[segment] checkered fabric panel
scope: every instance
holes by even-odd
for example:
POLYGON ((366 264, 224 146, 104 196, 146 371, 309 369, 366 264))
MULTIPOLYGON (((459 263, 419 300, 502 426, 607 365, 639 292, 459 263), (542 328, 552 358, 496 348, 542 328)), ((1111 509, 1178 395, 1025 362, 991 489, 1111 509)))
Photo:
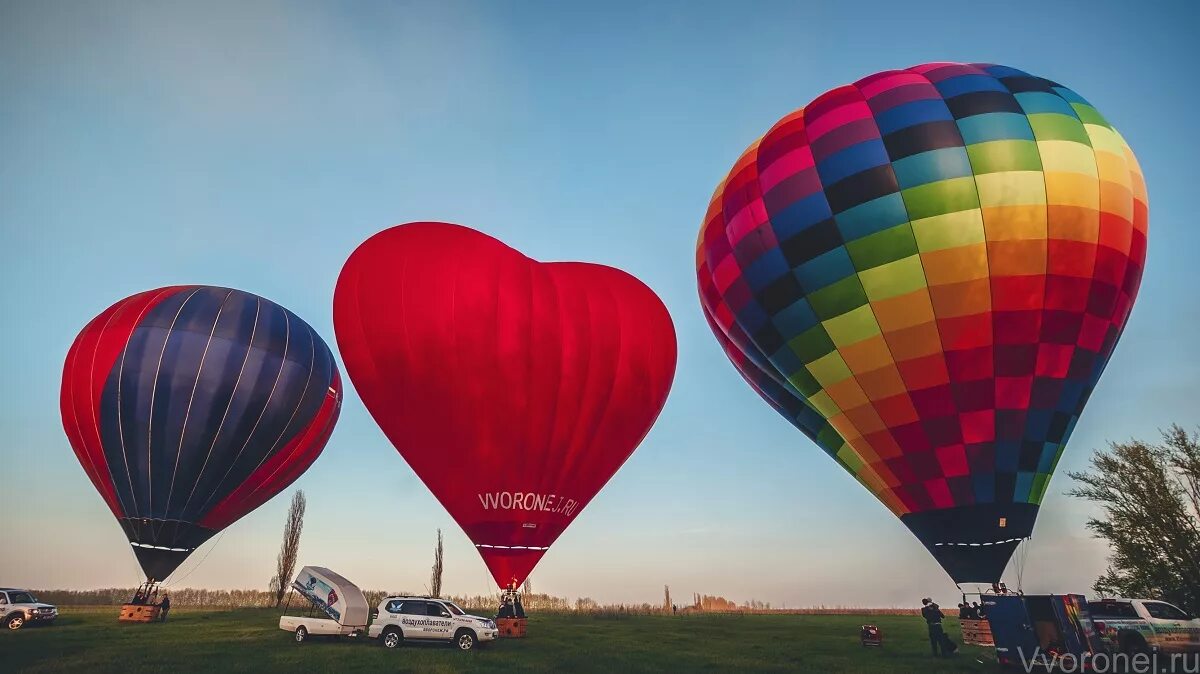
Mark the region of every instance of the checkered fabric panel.
POLYGON ((752 387, 898 515, 973 504, 1040 503, 1066 442, 1121 333, 1136 296, 1146 252, 1147 198, 1141 172, 1126 142, 1084 98, 1059 84, 1001 65, 938 63, 876 74, 826 93, 781 120, 742 155, 714 194, 697 244, 697 266, 701 301, 706 317, 731 361, 752 387))

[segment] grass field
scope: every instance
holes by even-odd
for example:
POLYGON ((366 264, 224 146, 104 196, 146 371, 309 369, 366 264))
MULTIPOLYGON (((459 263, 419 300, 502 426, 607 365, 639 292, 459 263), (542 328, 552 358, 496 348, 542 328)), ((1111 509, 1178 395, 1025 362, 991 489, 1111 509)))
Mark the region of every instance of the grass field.
MULTIPOLYGON (((501 640, 484 649, 465 653, 437 645, 406 646, 391 652, 372 642, 316 640, 299 645, 278 628, 278 610, 244 609, 224 611, 176 610, 166 624, 118 624, 116 607, 77 609, 66 607, 55 625, 0 633, 0 670, 25 672, 184 671, 417 671, 421 672, 530 671, 689 671, 924 672, 998 672, 992 652, 964 646, 954 658, 934 659, 929 654, 923 622, 916 616, 792 615, 710 615, 609 617, 571 614, 531 615, 527 640, 501 640), (865 622, 880 625, 884 635, 884 648, 861 648, 858 639, 858 627, 865 622)), ((948 633, 958 635, 957 621, 947 621, 948 633)))

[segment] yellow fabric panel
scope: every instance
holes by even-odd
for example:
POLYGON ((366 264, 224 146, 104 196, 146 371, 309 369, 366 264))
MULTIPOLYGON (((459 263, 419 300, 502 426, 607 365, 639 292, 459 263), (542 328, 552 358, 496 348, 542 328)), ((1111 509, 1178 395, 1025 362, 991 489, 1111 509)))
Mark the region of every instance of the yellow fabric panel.
POLYGON ((1074 206, 1095 209, 1099 209, 1099 191, 1096 177, 1072 172, 1052 172, 1048 171, 1044 173, 1047 199, 1046 204, 1057 205, 1074 206))
POLYGON ((884 300, 911 292, 925 287, 926 283, 919 255, 914 255, 859 272, 858 276, 869 299, 873 301, 884 300))
POLYGON ((999 206, 982 209, 986 236, 989 241, 1040 239, 1046 238, 1046 226, 1047 210, 1044 203, 1026 205, 999 206))
POLYGON ((958 247, 969 244, 983 242, 985 238, 982 215, 979 209, 969 209, 912 221, 911 224, 919 252, 929 252, 958 247))
POLYGON ((840 413, 840 409, 825 391, 819 391, 815 394, 807 398, 807 402, 819 413, 828 420, 840 413))
POLYGON ((1123 153, 1117 154, 1099 150, 1095 153, 1097 164, 1099 180, 1121 184, 1130 189, 1132 183, 1128 166, 1123 153))
POLYGON ((1089 146, 1072 141, 1060 140, 1042 140, 1037 143, 1041 157, 1044 172, 1050 173, 1057 172, 1065 172, 1076 173, 1093 177, 1097 177, 1097 170, 1094 150, 1089 146))
POLYGON ((806 365, 808 370, 823 388, 827 388, 831 385, 850 377, 851 373, 840 354, 835 350, 806 365))
POLYGON ((1046 187, 1042 171, 1007 171, 974 176, 976 183, 981 208, 1004 206, 1042 204, 1046 203, 1046 187))
POLYGON ((1122 143, 1119 137, 1110 127, 1097 124, 1083 124, 1088 135, 1090 143, 1097 154, 1105 152, 1117 155, 1123 155, 1123 150, 1122 143))

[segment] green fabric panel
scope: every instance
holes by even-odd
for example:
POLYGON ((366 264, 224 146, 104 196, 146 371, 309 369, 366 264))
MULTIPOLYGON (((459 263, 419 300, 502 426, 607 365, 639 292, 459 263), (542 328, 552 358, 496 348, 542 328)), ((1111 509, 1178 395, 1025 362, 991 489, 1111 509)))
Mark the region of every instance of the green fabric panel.
POLYGON ((1029 498, 1029 503, 1040 505, 1045 495, 1049 483, 1050 475, 1045 473, 1038 473, 1034 479, 1029 498))
POLYGON ((821 391, 808 399, 808 403, 824 417, 829 418, 837 415, 841 410, 825 391, 821 391))
POLYGON ((902 192, 910 220, 914 220, 980 207, 973 176, 936 182, 909 189, 902 192))
POLYGON ((836 349, 835 345, 822 325, 818 325, 803 332, 788 342, 789 346, 804 363, 810 363, 836 349))
POLYGON ((1077 142, 1090 146, 1090 140, 1079 119, 1056 113, 1041 113, 1027 116, 1037 140, 1065 140, 1077 142))
POLYGON ((820 444, 825 447, 839 447, 845 444, 845 440, 840 435, 833 426, 826 423, 817 435, 817 439, 820 444))
POLYGON ((911 228, 905 223, 844 244, 856 269, 860 271, 869 269, 913 255, 918 252, 911 228))
POLYGON ((1111 128, 1111 126, 1103 116, 1093 107, 1089 105, 1077 103, 1071 103, 1071 106, 1080 120, 1086 124, 1093 124, 1111 128))
POLYGON ((862 341, 880 333, 880 329, 875 319, 875 315, 869 305, 864 305, 856 309, 824 322, 826 330, 835 345, 848 346, 862 341))
POLYGON ((813 310, 822 321, 832 318, 867 303, 867 299, 864 289, 855 274, 809 294, 808 299, 813 310))
POLYGON ((821 386, 805 367, 788 375, 788 381, 802 394, 806 397, 811 397, 821 390, 821 386))
POLYGON ((1039 151, 1036 142, 1023 140, 1002 140, 968 146, 967 150, 975 175, 1008 171, 1042 171, 1039 151))

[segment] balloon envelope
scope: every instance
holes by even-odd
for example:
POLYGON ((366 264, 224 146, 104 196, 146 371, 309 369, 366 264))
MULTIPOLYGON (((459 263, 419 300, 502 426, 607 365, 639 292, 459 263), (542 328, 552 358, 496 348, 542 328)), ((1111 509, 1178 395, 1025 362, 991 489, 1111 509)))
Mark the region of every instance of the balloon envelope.
POLYGON ((521 584, 549 547, 625 461, 648 432, 664 404, 674 373, 677 349, 671 319, 658 297, 635 277, 610 267, 580 263, 539 263, 487 235, 453 224, 425 222, 395 226, 368 239, 348 258, 336 286, 334 312, 336 337, 351 381, 386 436, 472 540, 500 587, 521 584))
POLYGON ((117 302, 91 321, 76 338, 65 361, 60 403, 64 429, 83 468, 125 532, 148 579, 163 580, 199 545, 291 484, 319 456, 337 420, 340 407, 340 379, 330 350, 310 326, 286 309, 266 299, 238 290, 207 286, 173 286, 141 293, 117 302))
POLYGON ((1004 66, 937 63, 876 74, 826 93, 781 120, 741 156, 713 197, 697 246, 698 281, 704 314, 739 372, 766 399, 900 517, 956 581, 997 581, 1018 541, 1028 537, 1055 465, 1130 315, 1146 254, 1147 198, 1141 172, 1125 141, 1085 99, 1059 84, 1004 66))

